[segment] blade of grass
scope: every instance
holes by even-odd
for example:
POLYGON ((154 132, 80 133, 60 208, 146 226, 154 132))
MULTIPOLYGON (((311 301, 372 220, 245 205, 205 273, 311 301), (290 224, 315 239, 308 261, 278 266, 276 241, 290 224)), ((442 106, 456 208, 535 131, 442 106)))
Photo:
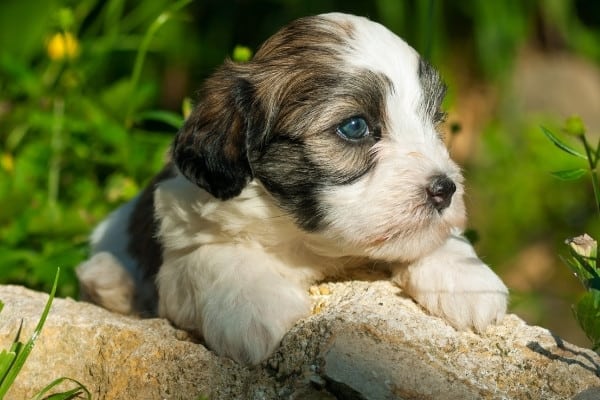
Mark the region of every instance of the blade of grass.
POLYGON ((23 324, 23 320, 21 320, 20 323, 19 327, 15 336, 15 338, 11 347, 11 351, 17 351, 18 349, 22 344, 20 341, 20 337, 22 332, 23 324))
POLYGON ((8 364, 4 365, 3 361, 0 369, 0 390, 5 384, 11 386, 6 383, 6 377, 11 368, 15 361, 16 357, 19 353, 23 345, 19 340, 23 324, 22 319, 12 344, 8 352, 4 351, 2 353, 6 353, 5 360, 8 364))
POLYGON ((4 378, 13 363, 15 358, 16 358, 16 353, 11 351, 12 352, 9 352, 5 350, 3 350, 0 354, 0 386, 4 380, 4 378))
POLYGON ((86 394, 87 399, 91 400, 92 398, 91 394, 87 388, 83 384, 76 380, 71 378, 63 377, 55 380, 49 384, 38 393, 32 400, 66 400, 74 398, 82 392, 86 394), (42 397, 45 395, 51 390, 64 382, 72 382, 76 384, 76 387, 70 390, 60 393, 50 395, 46 397, 42 397))
POLYGON ((13 345, 17 345, 18 349, 16 352, 16 358, 9 369, 4 379, 0 384, 0 399, 2 399, 16 378, 22 368, 33 348, 36 340, 39 336, 44 325, 50 310, 52 302, 54 298, 58 284, 58 280, 60 273, 60 268, 58 268, 50 295, 44 309, 39 321, 32 335, 25 345, 21 346, 18 346, 18 342, 13 345))
MULTIPOLYGON (((176 2, 167 10, 161 13, 152 23, 146 32, 143 38, 136 56, 130 82, 130 93, 133 93, 137 87, 141 74, 143 65, 151 42, 154 36, 158 31, 172 16, 175 13, 189 4, 193 0, 181 0, 176 2)), ((130 127, 132 123, 133 107, 133 102, 131 102, 126 114, 125 126, 130 127)))
POLYGON ((542 131, 551 142, 556 146, 565 152, 574 156, 587 160, 587 157, 571 147, 563 142, 555 136, 552 132, 545 128, 546 127, 541 126, 542 131))
POLYGON ((600 159, 600 137, 598 140, 596 149, 595 154, 595 159, 598 160, 600 159))
POLYGON ((182 116, 178 114, 172 112, 156 110, 151 110, 136 114, 136 121, 139 122, 146 120, 151 120, 160 122, 171 126, 176 129, 180 129, 183 124, 184 120, 182 116))

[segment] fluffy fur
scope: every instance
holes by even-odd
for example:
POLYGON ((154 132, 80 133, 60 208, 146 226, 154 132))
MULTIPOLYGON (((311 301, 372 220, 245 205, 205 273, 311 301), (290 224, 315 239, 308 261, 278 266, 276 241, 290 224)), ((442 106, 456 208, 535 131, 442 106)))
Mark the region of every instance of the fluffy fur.
POLYGON ((92 257, 77 269, 84 297, 120 313, 157 314, 169 318, 175 325, 201 335, 211 349, 242 363, 256 364, 270 355, 293 324, 309 313, 308 285, 318 281, 343 275, 346 270, 363 266, 385 269, 400 286, 427 310, 460 329, 481 330, 504 317, 508 291, 499 278, 477 257, 470 244, 459 235, 465 222, 462 177, 435 128, 442 116, 440 106, 445 90, 436 71, 403 41, 382 26, 367 19, 343 14, 328 14, 296 20, 269 39, 249 63, 237 64, 228 61, 206 81, 194 111, 174 140, 171 161, 142 194, 110 215, 92 234, 92 257), (364 123, 368 126, 361 137, 349 137, 344 129, 364 123))

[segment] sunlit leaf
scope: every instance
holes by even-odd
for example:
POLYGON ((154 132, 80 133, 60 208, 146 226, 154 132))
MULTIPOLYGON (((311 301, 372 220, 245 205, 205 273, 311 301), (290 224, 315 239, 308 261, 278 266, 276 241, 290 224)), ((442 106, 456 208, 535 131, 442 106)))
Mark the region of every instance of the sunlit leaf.
POLYGON ((549 130, 542 126, 541 128, 546 137, 553 142, 553 144, 565 152, 574 156, 587 160, 587 157, 563 142, 559 139, 549 130))
POLYGON ((85 393, 87 399, 92 399, 91 393, 89 391, 84 385, 77 380, 65 377, 63 377, 53 381, 40 391, 34 398, 34 400, 66 400, 78 398, 79 394, 85 393), (70 382, 75 383, 76 387, 72 389, 67 391, 46 396, 47 393, 64 382, 70 382))

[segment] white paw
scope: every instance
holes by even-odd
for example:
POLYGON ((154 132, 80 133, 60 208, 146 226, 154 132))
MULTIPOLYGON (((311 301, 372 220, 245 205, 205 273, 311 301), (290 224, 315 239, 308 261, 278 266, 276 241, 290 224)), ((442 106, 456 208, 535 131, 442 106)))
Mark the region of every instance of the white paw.
POLYGON ((472 329, 477 332, 482 332, 488 325, 500 322, 506 313, 508 290, 501 280, 491 269, 475 256, 469 257, 454 257, 450 256, 444 260, 437 257, 430 259, 425 259, 414 265, 409 266, 402 278, 402 284, 405 291, 427 310, 432 314, 441 317, 459 330, 472 329))
POLYGON ((310 303, 306 293, 301 289, 282 282, 271 282, 272 284, 249 285, 240 291, 225 291, 213 292, 207 300, 202 313, 203 336, 209 347, 219 354, 227 356, 240 363, 253 365, 259 363, 271 355, 278 346, 282 338, 297 321, 310 313, 310 303))

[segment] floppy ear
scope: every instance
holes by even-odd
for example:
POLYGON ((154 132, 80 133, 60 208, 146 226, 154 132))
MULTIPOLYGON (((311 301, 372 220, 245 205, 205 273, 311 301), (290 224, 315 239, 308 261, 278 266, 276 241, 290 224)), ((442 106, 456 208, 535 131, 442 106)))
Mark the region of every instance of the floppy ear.
POLYGON ((217 198, 224 200, 237 196, 252 178, 252 173, 248 158, 246 139, 250 128, 248 115, 254 96, 252 85, 242 75, 233 63, 227 62, 209 78, 201 90, 198 103, 176 136, 172 149, 172 157, 177 167, 185 177, 217 198))

